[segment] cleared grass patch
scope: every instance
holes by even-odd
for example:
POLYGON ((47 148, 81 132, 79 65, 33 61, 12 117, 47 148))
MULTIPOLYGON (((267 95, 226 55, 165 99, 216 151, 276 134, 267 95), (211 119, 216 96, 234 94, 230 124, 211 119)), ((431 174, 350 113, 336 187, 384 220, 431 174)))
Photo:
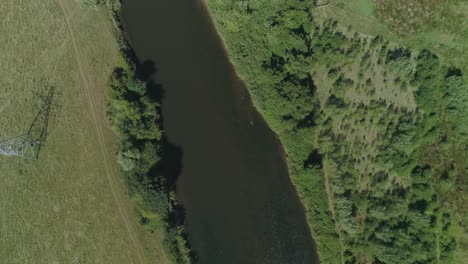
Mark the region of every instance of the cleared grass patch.
POLYGON ((372 1, 373 0, 357 0, 351 1, 341 0, 332 1, 333 3, 339 7, 354 11, 363 16, 369 17, 373 15, 374 11, 374 5, 372 1))

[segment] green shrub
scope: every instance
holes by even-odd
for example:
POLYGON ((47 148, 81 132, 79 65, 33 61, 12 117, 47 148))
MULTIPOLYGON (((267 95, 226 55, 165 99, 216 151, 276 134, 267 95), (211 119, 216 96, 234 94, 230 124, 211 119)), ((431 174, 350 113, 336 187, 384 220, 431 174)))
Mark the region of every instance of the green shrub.
POLYGON ((135 202, 140 218, 140 223, 150 230, 165 229, 165 247, 173 263, 191 263, 190 253, 183 235, 183 228, 178 225, 173 226, 170 220, 174 213, 173 202, 170 196, 171 189, 165 177, 156 172, 164 154, 162 150, 164 142, 159 113, 160 104, 148 95, 147 87, 145 83, 137 79, 130 66, 125 69, 121 68, 115 69, 110 82, 111 88, 109 92, 108 115, 111 123, 122 138, 118 148, 117 159, 121 174, 125 180, 130 195, 135 202))

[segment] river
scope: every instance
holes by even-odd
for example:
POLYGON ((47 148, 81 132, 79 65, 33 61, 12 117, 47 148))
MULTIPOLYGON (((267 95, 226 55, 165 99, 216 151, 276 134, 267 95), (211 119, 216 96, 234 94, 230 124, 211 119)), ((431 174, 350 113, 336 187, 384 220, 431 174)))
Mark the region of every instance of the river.
POLYGON ((164 91, 162 102, 163 125, 169 141, 180 147, 182 154, 182 166, 177 185, 177 197, 186 210, 186 229, 190 244, 200 264, 247 264, 251 263, 272 264, 318 263, 315 247, 305 219, 305 213, 289 177, 281 143, 253 106, 244 84, 236 76, 203 2, 195 0, 127 0, 122 9, 122 19, 130 42, 139 60, 155 67, 151 78, 161 85, 164 91))

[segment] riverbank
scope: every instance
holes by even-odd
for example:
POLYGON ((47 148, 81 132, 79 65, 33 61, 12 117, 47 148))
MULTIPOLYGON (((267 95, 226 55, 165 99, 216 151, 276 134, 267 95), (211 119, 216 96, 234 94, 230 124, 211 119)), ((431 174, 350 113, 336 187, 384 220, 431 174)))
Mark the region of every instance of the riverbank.
POLYGON ((144 67, 139 61, 128 39, 120 14, 121 8, 120 3, 118 7, 111 5, 107 7, 110 11, 116 34, 119 41, 121 58, 112 75, 108 100, 108 115, 113 126, 121 137, 118 148, 117 161, 120 167, 120 172, 126 183, 130 197, 135 204, 140 223, 151 232, 164 230, 164 240, 163 244, 168 258, 172 263, 192 263, 192 257, 186 241, 180 211, 183 210, 175 199, 174 194, 176 177, 167 164, 174 162, 169 152, 174 148, 167 140, 164 134, 160 105, 161 91, 155 91, 154 84, 148 80, 144 67))
POLYGON ((271 128, 281 146, 283 157, 288 163, 288 173, 306 214, 308 224, 317 248, 316 250, 321 262, 320 263, 341 263, 341 255, 336 253, 342 251, 335 229, 335 224, 330 211, 326 186, 324 179, 318 171, 312 170, 307 173, 297 168, 303 165, 294 160, 287 154, 295 151, 297 142, 295 138, 286 138, 282 131, 284 130, 270 113, 266 111, 260 95, 256 96, 254 92, 250 89, 250 83, 255 82, 249 75, 245 73, 244 64, 239 61, 236 62, 231 55, 233 51, 230 47, 230 42, 225 39, 228 37, 226 25, 221 25, 219 19, 216 19, 217 11, 215 6, 211 6, 210 12, 210 0, 206 1, 201 1, 206 11, 207 16, 211 17, 214 26, 217 30, 219 38, 223 40, 223 46, 231 65, 247 88, 249 97, 260 115, 271 128))
MULTIPOLYGON (((413 263, 417 261, 444 261, 457 264, 457 223, 456 188, 443 188, 445 184, 455 184, 466 170, 460 159, 448 160, 447 156, 458 157, 457 144, 467 142, 455 118, 446 118, 444 111, 426 107, 435 104, 443 110, 453 104, 448 97, 442 97, 441 87, 451 87, 452 91, 444 96, 458 95, 465 84, 460 70, 450 70, 450 65, 443 65, 436 55, 427 50, 412 50, 384 40, 381 36, 371 37, 345 28, 335 21, 317 19, 318 15, 311 1, 293 1, 274 3, 262 0, 254 0, 237 4, 223 0, 209 0, 208 4, 239 75, 246 83, 256 106, 280 138, 287 153, 289 173, 307 209, 307 217, 317 243, 322 263, 358 262, 413 263), (446 143, 447 133, 450 138, 447 148, 437 153, 439 163, 427 162, 427 150, 446 143), (441 205, 442 200, 434 199, 440 197, 451 197, 452 209, 441 205), (459 128, 453 131, 445 129, 447 123, 459 128), (446 177, 448 167, 452 176, 446 177), (430 253, 422 248, 431 248, 430 253), (448 227, 448 232, 440 231, 448 227)), ((462 113, 464 108, 459 106, 455 112, 462 113)))
MULTIPOLYGON (((293 166, 292 161, 288 156, 286 146, 283 141, 285 138, 280 135, 280 130, 269 127, 274 134, 281 151, 281 156, 288 164, 288 173, 292 184, 295 188, 297 194, 305 214, 312 208, 321 208, 326 211, 328 208, 326 204, 320 203, 316 200, 311 201, 309 197, 304 194, 305 190, 310 188, 310 186, 317 186, 314 192, 317 193, 323 192, 323 187, 326 183, 316 179, 316 182, 307 182, 306 186, 302 186, 302 190, 298 182, 294 182, 292 175, 297 174, 290 168, 293 166)), ((244 66, 240 63, 236 64, 229 55, 230 53, 228 46, 229 44, 221 32, 225 29, 219 26, 215 18, 209 9, 208 1, 204 0, 200 1, 206 16, 209 17, 212 22, 212 26, 217 35, 222 42, 222 47, 225 53, 231 67, 236 76, 243 85, 247 92, 246 96, 258 113, 261 118, 266 124, 270 124, 268 119, 257 98, 249 90, 245 80, 238 76, 237 68, 244 66)), ((314 236, 329 233, 332 240, 336 238, 331 234, 334 232, 334 228, 330 230, 330 223, 326 220, 313 218, 307 213, 308 224, 312 233, 311 237, 315 246, 310 250, 314 251, 315 258, 314 263, 328 263, 319 261, 320 252, 317 248, 317 242, 314 236), (323 224, 321 230, 320 229, 318 224, 312 224, 313 222, 319 220, 323 224)), ((327 199, 326 192, 325 195, 319 195, 320 199, 327 199)), ((328 240, 324 237, 321 237, 320 241, 328 240)), ((332 258, 326 257, 324 259, 330 259, 332 258)))
POLYGON ((177 196, 186 209, 186 229, 190 243, 201 263, 313 263, 315 259, 312 240, 306 223, 303 209, 291 184, 281 149, 276 137, 252 105, 246 90, 235 74, 209 17, 199 1, 143 1, 129 3, 125 10, 131 39, 139 58, 148 65, 154 65, 156 79, 165 90, 162 105, 165 130, 169 140, 182 149, 182 168, 177 187, 177 196))

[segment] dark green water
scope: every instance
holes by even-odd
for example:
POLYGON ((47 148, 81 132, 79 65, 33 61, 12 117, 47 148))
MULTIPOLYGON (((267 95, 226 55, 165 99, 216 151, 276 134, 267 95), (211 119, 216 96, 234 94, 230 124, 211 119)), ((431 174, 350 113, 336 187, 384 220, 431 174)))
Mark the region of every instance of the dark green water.
POLYGON ((281 145, 274 134, 254 108, 243 84, 236 76, 233 68, 230 64, 203 3, 195 0, 127 0, 123 8, 122 17, 128 37, 139 60, 149 65, 155 64, 156 72, 151 77, 164 88, 163 106, 164 127, 170 142, 180 147, 182 151, 182 166, 177 186, 177 196, 186 209, 186 225, 189 241, 201 264, 241 264, 258 263, 273 264, 318 263, 315 246, 306 223, 304 210, 290 181, 281 145))

